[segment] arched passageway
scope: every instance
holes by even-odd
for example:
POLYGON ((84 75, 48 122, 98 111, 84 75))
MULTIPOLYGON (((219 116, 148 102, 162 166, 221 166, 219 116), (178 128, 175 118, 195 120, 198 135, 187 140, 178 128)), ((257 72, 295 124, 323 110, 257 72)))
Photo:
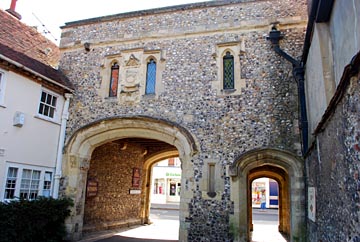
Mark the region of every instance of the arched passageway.
POLYGON ((234 235, 235 241, 251 241, 251 232, 253 227, 252 223, 251 202, 251 184, 253 180, 262 177, 268 177, 277 181, 279 185, 279 231, 287 235, 289 241, 304 241, 304 226, 305 213, 303 171, 302 161, 289 152, 273 149, 258 149, 246 153, 239 157, 235 163, 230 167, 231 183, 231 196, 234 203, 234 214, 230 219, 230 225, 234 235))
MULTIPOLYGON (((177 156, 182 160, 182 184, 186 184, 186 180, 190 178, 192 169, 191 158, 197 151, 194 139, 186 130, 171 123, 146 117, 133 117, 131 118, 118 118, 103 120, 86 126, 76 132, 67 143, 63 163, 63 194, 73 199, 75 203, 71 216, 66 222, 69 239, 76 240, 81 238, 84 229, 93 230, 116 227, 122 223, 148 223, 150 208, 149 202, 151 171, 152 166, 160 160, 177 156), (126 197, 130 204, 126 205, 117 201, 126 197), (99 202, 103 202, 104 208, 98 209, 99 202), (126 219, 119 220, 113 219, 117 215, 126 219), (103 196, 97 196, 101 191, 103 196), (94 192, 89 195, 89 190, 94 192)), ((188 206, 182 205, 192 197, 191 184, 187 184, 181 191, 180 208, 181 214, 186 215, 188 206)), ((181 239, 187 237, 187 231, 180 228, 179 235, 181 239)), ((185 220, 185 216, 180 216, 180 224, 185 220)))

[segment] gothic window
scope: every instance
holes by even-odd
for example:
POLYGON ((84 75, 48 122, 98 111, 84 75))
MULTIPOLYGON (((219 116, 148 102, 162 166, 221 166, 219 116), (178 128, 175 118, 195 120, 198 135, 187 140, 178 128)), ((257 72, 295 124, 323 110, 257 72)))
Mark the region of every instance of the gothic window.
POLYGON ((223 89, 226 90, 230 89, 234 89, 234 57, 228 50, 223 58, 223 89))
POLYGON ((119 74, 119 66, 117 62, 114 62, 111 68, 110 84, 109 87, 109 97, 116 97, 117 95, 118 88, 119 74))
POLYGON ((145 94, 155 94, 156 75, 156 63, 154 59, 150 59, 147 64, 146 84, 145 94))

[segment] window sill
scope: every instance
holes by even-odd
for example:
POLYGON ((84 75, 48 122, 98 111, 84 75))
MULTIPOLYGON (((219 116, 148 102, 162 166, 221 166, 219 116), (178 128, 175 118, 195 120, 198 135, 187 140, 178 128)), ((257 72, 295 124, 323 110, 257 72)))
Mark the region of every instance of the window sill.
POLYGON ((61 123, 57 121, 53 120, 50 119, 39 115, 35 115, 34 117, 38 119, 52 123, 57 125, 61 125, 61 123))
POLYGON ((156 98, 156 94, 145 94, 141 96, 143 97, 141 98, 146 99, 155 99, 156 98))
POLYGON ((0 108, 5 108, 7 107, 3 104, 0 104, 0 108))
POLYGON ((107 102, 118 102, 118 97, 106 97, 103 99, 107 102))
POLYGON ((237 89, 221 89, 221 92, 227 94, 233 93, 237 91, 237 89))

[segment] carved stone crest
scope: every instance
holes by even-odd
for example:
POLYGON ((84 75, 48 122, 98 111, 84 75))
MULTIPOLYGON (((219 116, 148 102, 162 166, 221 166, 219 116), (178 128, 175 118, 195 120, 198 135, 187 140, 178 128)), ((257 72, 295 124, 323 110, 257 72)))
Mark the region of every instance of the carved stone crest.
POLYGON ((139 66, 140 64, 140 62, 132 53, 131 56, 130 56, 128 61, 126 62, 126 66, 139 66))
POLYGON ((134 102, 138 100, 140 100, 140 78, 141 80, 140 73, 140 61, 133 55, 135 54, 131 54, 129 58, 125 63, 125 79, 120 83, 121 87, 121 100, 125 102, 134 102))

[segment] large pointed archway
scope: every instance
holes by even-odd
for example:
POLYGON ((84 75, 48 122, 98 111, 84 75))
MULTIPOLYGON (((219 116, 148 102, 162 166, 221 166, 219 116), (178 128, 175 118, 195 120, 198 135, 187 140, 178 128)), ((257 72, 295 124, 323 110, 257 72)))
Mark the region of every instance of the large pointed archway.
POLYGON ((286 151, 275 149, 255 149, 244 154, 239 157, 230 168, 231 182, 231 196, 234 203, 234 213, 230 219, 230 225, 235 241, 250 241, 250 232, 252 229, 251 206, 251 184, 254 179, 265 176, 276 180, 280 186, 279 231, 288 235, 289 241, 305 241, 305 233, 304 229, 305 219, 305 200, 304 189, 303 166, 303 161, 291 153, 286 151))
POLYGON ((190 161, 193 155, 197 153, 196 143, 191 134, 183 128, 173 123, 162 120, 145 117, 126 117, 122 118, 113 118, 99 121, 83 127, 74 133, 67 143, 63 160, 63 180, 61 190, 61 194, 74 199, 74 206, 70 218, 67 219, 66 224, 68 235, 70 240, 77 240, 81 238, 84 224, 84 207, 86 196, 86 191, 87 177, 90 165, 91 157, 95 149, 111 142, 115 142, 127 139, 150 139, 165 143, 175 148, 168 150, 153 154, 145 160, 142 167, 144 176, 141 185, 141 199, 142 209, 140 215, 143 223, 147 223, 149 219, 149 190, 147 185, 149 181, 151 166, 158 161, 168 157, 177 156, 181 159, 182 165, 182 184, 188 184, 181 191, 180 209, 180 229, 179 233, 180 239, 187 237, 187 232, 181 225, 185 220, 184 214, 188 214, 188 207, 184 204, 192 198, 191 188, 191 184, 185 182, 192 177, 193 166, 190 161))

